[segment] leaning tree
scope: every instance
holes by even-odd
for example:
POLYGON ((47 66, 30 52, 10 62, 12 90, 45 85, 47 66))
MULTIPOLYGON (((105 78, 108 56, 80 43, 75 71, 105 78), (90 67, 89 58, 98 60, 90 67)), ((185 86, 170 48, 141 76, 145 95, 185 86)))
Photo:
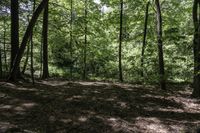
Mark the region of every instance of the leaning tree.
POLYGON ((198 12, 198 8, 200 11, 200 0, 194 0, 193 7, 193 14, 194 30, 194 38, 193 42, 194 62, 194 79, 193 83, 194 85, 193 96, 196 97, 200 97, 200 16, 200 12, 198 12))

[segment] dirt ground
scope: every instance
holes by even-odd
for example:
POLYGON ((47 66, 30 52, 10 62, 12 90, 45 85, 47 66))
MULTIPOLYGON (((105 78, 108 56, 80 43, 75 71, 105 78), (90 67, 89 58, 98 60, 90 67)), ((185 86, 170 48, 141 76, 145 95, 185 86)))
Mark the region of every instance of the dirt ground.
POLYGON ((194 99, 190 97, 192 89, 187 85, 172 85, 168 86, 169 90, 165 91, 160 90, 158 86, 142 85, 135 85, 114 83, 94 82, 79 82, 57 81, 50 80, 52 81, 38 81, 33 87, 31 84, 23 83, 14 84, 10 83, 4 83, 0 88, 0 133, 186 133, 195 132, 196 129, 200 128, 200 100, 194 99))

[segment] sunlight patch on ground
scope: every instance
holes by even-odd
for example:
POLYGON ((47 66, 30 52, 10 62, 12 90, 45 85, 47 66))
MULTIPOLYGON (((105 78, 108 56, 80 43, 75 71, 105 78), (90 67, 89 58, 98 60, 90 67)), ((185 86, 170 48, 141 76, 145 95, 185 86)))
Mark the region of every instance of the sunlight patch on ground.
POLYGON ((0 82, 0 84, 1 84, 6 87, 15 88, 17 86, 15 84, 4 82, 0 82))
POLYGON ((116 118, 110 117, 112 118, 107 118, 106 121, 107 124, 112 127, 114 131, 118 132, 119 131, 128 133, 132 133, 132 132, 136 131, 135 126, 131 123, 122 119, 118 118, 116 118))
POLYGON ((34 88, 31 88, 19 87, 14 88, 17 90, 24 91, 38 91, 38 90, 34 88))
POLYGON ((169 108, 171 107, 167 108, 159 108, 156 110, 164 112, 170 112, 183 113, 184 111, 185 110, 174 108, 169 108))
POLYGON ((130 108, 128 107, 126 102, 117 102, 117 106, 118 104, 121 108, 125 109, 126 108, 130 108))
POLYGON ((65 101, 69 101, 78 100, 85 98, 85 97, 80 95, 76 95, 65 99, 65 101))
POLYGON ((96 86, 109 85, 111 83, 98 82, 83 82, 79 81, 81 82, 76 82, 74 83, 78 83, 82 85, 89 86, 96 86))
POLYGON ((42 81, 41 83, 46 85, 50 85, 55 87, 58 86, 63 86, 69 83, 69 81, 42 81))
POLYGON ((14 128, 18 127, 10 123, 6 122, 0 122, 0 133, 6 133, 8 129, 14 128))
POLYGON ((10 105, 5 105, 1 104, 0 106, 0 110, 5 110, 10 109, 14 106, 10 105))
POLYGON ((27 108, 27 109, 32 108, 35 106, 39 105, 35 103, 24 103, 20 106, 27 108))
POLYGON ((89 119, 86 117, 82 116, 78 118, 78 121, 83 122, 85 122, 89 119))
POLYGON ((66 124, 68 124, 69 123, 73 121, 70 119, 61 119, 60 121, 66 124))
POLYGON ((177 103, 181 103, 182 104, 184 108, 183 107, 184 112, 196 113, 200 113, 200 104, 198 104, 199 100, 189 98, 181 97, 169 96, 171 97, 167 97, 167 99, 172 99, 177 103))
POLYGON ((119 117, 102 116, 101 116, 100 115, 96 116, 97 119, 101 119, 104 123, 105 125, 109 125, 112 129, 114 132, 130 133, 139 132, 139 130, 135 127, 134 123, 132 123, 123 119, 122 119, 119 117))
MULTIPOLYGON (((144 129, 144 130, 149 132, 147 133, 170 133, 172 131, 172 127, 169 125, 165 125, 157 118, 153 118, 153 117, 151 118, 140 117, 136 118, 136 127, 137 125, 140 129, 144 129)), ((179 132, 183 131, 184 128, 182 127, 173 125, 173 127, 177 128, 174 130, 178 130, 179 132)))
POLYGON ((8 97, 7 94, 3 93, 0 92, 0 98, 3 98, 8 97))

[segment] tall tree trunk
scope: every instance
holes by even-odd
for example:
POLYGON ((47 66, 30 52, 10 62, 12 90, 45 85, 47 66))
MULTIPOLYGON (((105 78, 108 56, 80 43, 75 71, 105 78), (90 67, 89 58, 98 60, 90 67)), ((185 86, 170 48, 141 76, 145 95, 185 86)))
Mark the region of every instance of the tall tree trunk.
POLYGON ((193 9, 193 14, 194 30, 195 28, 194 35, 193 45, 194 57, 194 79, 193 84, 194 84, 193 97, 199 97, 200 99, 200 73, 199 75, 200 69, 200 0, 194 0, 193 9), (199 13, 198 11, 199 8, 199 13))
POLYGON ((162 46, 163 48, 162 35, 162 20, 161 11, 160 4, 159 0, 155 0, 156 9, 157 13, 157 32, 158 48, 159 64, 159 70, 160 82, 161 88, 162 90, 166 90, 165 74, 164 65, 163 49, 162 46))
POLYGON ((0 80, 3 76, 3 70, 2 67, 3 69, 2 64, 2 57, 1 46, 0 49, 0 80))
POLYGON ((142 53, 141 56, 141 68, 142 72, 141 70, 141 76, 144 77, 144 56, 146 44, 147 29, 148 21, 148 15, 150 2, 148 2, 146 6, 145 18, 144 27, 144 32, 143 36, 144 34, 143 39, 142 53))
POLYGON ((43 38, 41 34, 41 39, 40 43, 41 41, 40 54, 40 78, 42 78, 43 70, 43 44, 42 46, 43 42, 43 38))
POLYGON ((21 73, 24 74, 26 70, 26 68, 28 64, 29 56, 30 48, 30 44, 29 43, 27 44, 28 46, 27 45, 26 57, 23 68, 21 73))
POLYGON ((34 69, 33 62, 34 64, 33 59, 33 32, 30 38, 31 49, 30 47, 31 51, 31 77, 33 85, 34 85, 35 82, 34 77, 34 69))
POLYGON ((123 34, 123 3, 124 5, 123 0, 121 0, 120 3, 121 7, 120 12, 120 27, 119 42, 119 52, 118 50, 119 54, 118 52, 119 56, 119 79, 122 83, 123 82, 123 78, 122 65, 122 48, 123 34))
POLYGON ((3 47, 4 59, 5 71, 8 71, 7 58, 6 45, 6 21, 4 18, 4 29, 3 42, 3 47))
POLYGON ((33 14, 33 15, 26 30, 26 31, 22 40, 22 42, 19 49, 18 53, 14 62, 14 64, 10 74, 8 80, 13 81, 17 80, 16 79, 17 69, 20 63, 26 47, 28 41, 31 35, 31 33, 33 29, 38 18, 42 11, 45 7, 48 1, 49 0, 43 0, 39 5, 36 10, 33 14))
MULTIPOLYGON (((29 55, 31 42, 30 39, 27 45, 26 57, 23 68, 21 73, 24 74, 26 70, 27 64, 28 66, 29 55)), ((29 18, 29 14, 27 17, 27 21, 29 22, 30 21, 29 18)))
MULTIPOLYGON (((73 0, 70 1, 71 10, 71 14, 70 27, 70 58, 72 62, 73 54, 73 34, 72 36, 73 28, 73 0)), ((70 66, 70 78, 73 79, 73 70, 72 72, 73 68, 73 63, 71 63, 70 66)))
POLYGON ((83 78, 84 80, 87 79, 87 35, 88 27, 87 26, 88 22, 87 18, 88 14, 88 8, 87 10, 88 6, 88 4, 87 6, 88 2, 89 1, 85 0, 85 35, 84 50, 84 65, 83 74, 83 78))
MULTIPOLYGON (((12 70, 16 56, 19 49, 19 5, 18 0, 11 0, 11 65, 10 67, 12 70)), ((19 76, 20 72, 20 68, 18 63, 18 66, 16 66, 17 75, 19 76)))
POLYGON ((44 10, 43 19, 43 73, 42 78, 45 79, 49 77, 48 62, 48 1, 47 4, 44 10))
MULTIPOLYGON (((34 75, 34 69, 33 62, 34 64, 33 59, 33 30, 32 28, 32 32, 30 36, 30 40, 31 50, 31 75, 33 86, 35 82, 34 75)), ((33 12, 34 14, 36 4, 35 0, 33 2, 33 12)))

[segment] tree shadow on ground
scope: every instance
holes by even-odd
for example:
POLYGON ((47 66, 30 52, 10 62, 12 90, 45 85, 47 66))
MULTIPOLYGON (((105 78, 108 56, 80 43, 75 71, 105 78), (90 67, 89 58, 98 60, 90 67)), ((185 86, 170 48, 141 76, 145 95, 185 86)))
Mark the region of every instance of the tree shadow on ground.
POLYGON ((40 133, 67 133, 65 132, 74 133, 128 133, 139 132, 143 133, 145 132, 160 133, 192 131, 200 125, 200 104, 199 100, 190 98, 191 90, 187 85, 181 86, 172 85, 168 91, 159 90, 157 86, 152 86, 132 85, 124 84, 104 83, 98 82, 78 82, 56 81, 39 81, 34 87, 29 84, 15 84, 7 83, 0 90, 0 132, 25 132, 29 133, 33 132, 40 133))

